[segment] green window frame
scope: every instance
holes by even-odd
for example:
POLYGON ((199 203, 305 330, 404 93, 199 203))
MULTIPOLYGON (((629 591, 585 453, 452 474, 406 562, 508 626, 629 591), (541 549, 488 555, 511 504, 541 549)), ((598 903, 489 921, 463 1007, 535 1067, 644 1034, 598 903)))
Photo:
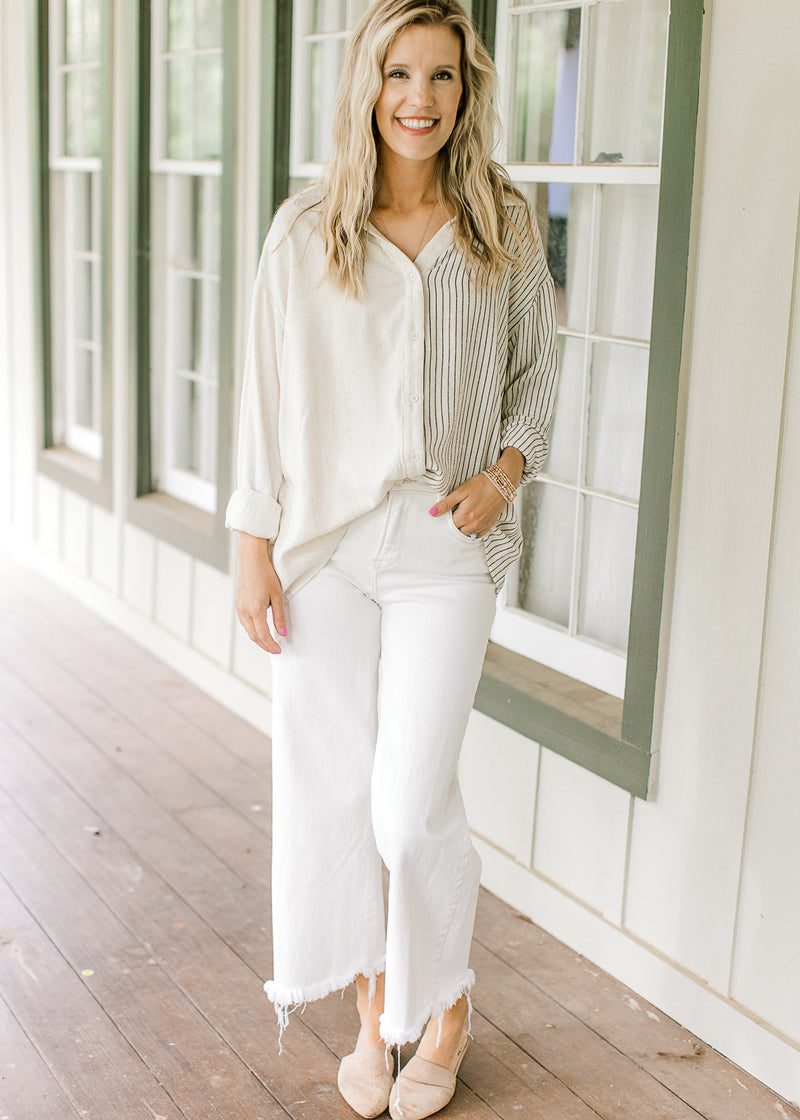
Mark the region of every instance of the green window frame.
MULTIPOLYGON (((233 426, 234 214, 234 165, 236 149, 236 82, 237 0, 222 0, 221 153, 213 172, 219 182, 219 257, 211 280, 219 293, 214 312, 219 326, 215 347, 216 413, 206 430, 214 439, 205 449, 214 466, 215 477, 199 500, 159 489, 158 472, 154 462, 154 448, 162 436, 162 414, 152 402, 158 373, 154 368, 153 261, 157 233, 153 177, 162 170, 152 154, 154 73, 152 40, 154 15, 159 11, 158 0, 141 0, 138 6, 132 5, 127 41, 134 45, 135 71, 131 76, 131 103, 135 108, 130 166, 134 170, 131 185, 131 367, 135 372, 132 403, 134 456, 131 465, 127 518, 132 523, 217 568, 228 570, 231 544, 224 523, 225 506, 232 479, 230 453, 233 426)), ((203 160, 187 159, 185 169, 175 160, 175 172, 202 173, 203 160)), ((194 316, 201 330, 207 306, 194 316)), ((197 280, 196 287, 208 286, 209 276, 197 280)), ((188 270, 201 274, 203 269, 188 270)))
POLYGON ((40 282, 37 306, 39 383, 39 471, 107 509, 112 506, 112 384, 109 336, 110 310, 111 23, 109 5, 101 3, 97 6, 96 51, 88 65, 74 31, 86 33, 84 5, 67 5, 65 0, 38 0, 35 7, 39 125, 35 158, 38 190, 37 273, 40 282), (93 121, 81 115, 93 103, 100 106, 93 121), (83 425, 78 414, 86 410, 92 417, 83 425), (83 365, 83 392, 75 385, 83 365), (68 19, 85 24, 77 29, 68 19), (87 126, 95 132, 88 140, 87 126))
MULTIPOLYGON (((653 794, 653 740, 658 662, 666 568, 671 493, 686 294, 703 18, 702 0, 672 0, 669 20, 661 175, 659 196, 654 287, 640 491, 627 652, 627 668, 622 703, 555 672, 540 672, 535 663, 491 646, 475 702, 477 709, 643 799, 653 794)), ((485 26, 494 25, 496 4, 487 2, 484 9, 485 26)))
MULTIPOLYGON (((703 19, 702 0, 672 0, 669 21, 653 301, 642 461, 624 698, 617 699, 500 647, 490 645, 474 706, 481 712, 641 798, 653 795, 653 738, 658 662, 666 568, 671 493, 686 294, 703 19)), ((276 59, 264 83, 261 176, 261 237, 276 207, 289 192, 289 136, 292 32, 291 5, 269 2, 264 7, 263 57, 276 59)), ((493 51, 497 12, 496 0, 474 0, 471 14, 488 48, 493 51)))

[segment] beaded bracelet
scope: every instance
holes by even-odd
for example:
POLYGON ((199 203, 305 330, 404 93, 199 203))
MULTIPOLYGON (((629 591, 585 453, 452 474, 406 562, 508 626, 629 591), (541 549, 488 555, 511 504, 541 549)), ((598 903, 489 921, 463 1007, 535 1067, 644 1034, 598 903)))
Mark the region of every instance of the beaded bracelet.
POLYGON ((509 478, 503 470, 497 463, 480 472, 490 480, 507 502, 513 502, 517 491, 509 478))

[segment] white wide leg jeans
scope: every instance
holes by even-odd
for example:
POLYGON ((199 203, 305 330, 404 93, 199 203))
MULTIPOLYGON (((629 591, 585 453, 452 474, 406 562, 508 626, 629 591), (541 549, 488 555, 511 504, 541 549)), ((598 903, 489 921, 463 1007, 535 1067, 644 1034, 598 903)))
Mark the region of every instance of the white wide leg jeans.
POLYGON ((372 979, 385 970, 385 1009, 380 1021, 382 1038, 391 1045, 418 1039, 431 1015, 439 1016, 471 987, 475 977, 468 965, 481 862, 471 842, 457 775, 458 757, 479 679, 496 599, 482 544, 461 534, 448 513, 435 518, 428 513, 438 494, 423 480, 397 483, 377 508, 351 523, 330 562, 288 602, 288 638, 273 663, 273 849, 272 894, 274 977, 264 985, 283 1030, 293 1007, 348 986, 360 972, 372 979), (385 920, 381 860, 389 870, 388 916, 385 920))

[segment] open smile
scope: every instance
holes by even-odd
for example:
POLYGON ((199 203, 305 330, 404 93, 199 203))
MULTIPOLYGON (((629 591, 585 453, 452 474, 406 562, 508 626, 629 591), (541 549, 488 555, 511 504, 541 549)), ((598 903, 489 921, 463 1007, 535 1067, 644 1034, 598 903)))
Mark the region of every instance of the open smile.
POLYGON ((435 128, 438 123, 437 119, 421 117, 410 117, 404 118, 396 117, 395 119, 402 129, 408 132, 412 132, 416 134, 428 134, 435 128))

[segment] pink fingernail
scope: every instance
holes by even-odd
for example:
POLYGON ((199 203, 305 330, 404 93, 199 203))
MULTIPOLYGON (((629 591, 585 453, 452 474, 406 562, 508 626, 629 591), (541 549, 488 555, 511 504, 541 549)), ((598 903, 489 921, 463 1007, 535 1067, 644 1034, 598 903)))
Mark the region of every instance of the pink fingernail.
POLYGON ((286 638, 287 634, 287 629, 288 628, 284 627, 279 630, 280 635, 286 638))
POLYGON ((439 510, 437 506, 433 506, 429 511, 429 512, 432 516, 436 516, 439 514, 439 510))

